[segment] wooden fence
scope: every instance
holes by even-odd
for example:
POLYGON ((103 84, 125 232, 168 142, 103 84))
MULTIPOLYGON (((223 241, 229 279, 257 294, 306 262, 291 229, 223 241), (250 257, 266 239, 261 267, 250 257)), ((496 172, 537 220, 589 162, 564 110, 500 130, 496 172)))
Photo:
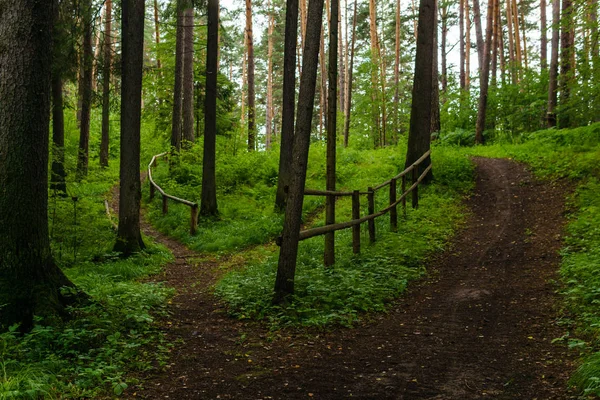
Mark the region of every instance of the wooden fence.
POLYGON ((168 202, 169 200, 189 206, 191 210, 190 232, 193 236, 197 231, 198 217, 198 204, 196 203, 167 194, 162 188, 155 183, 152 177, 152 167, 157 165, 158 158, 166 156, 166 152, 154 156, 148 166, 148 179, 150 186, 150 201, 154 198, 156 190, 162 195, 162 210, 163 214, 167 214, 168 210, 168 202))
POLYGON ((360 225, 367 222, 370 243, 375 242, 375 219, 389 212, 391 231, 397 231, 397 206, 401 203, 405 214, 406 212, 406 197, 412 193, 412 208, 418 208, 418 187, 431 169, 431 163, 419 176, 418 167, 431 153, 430 149, 410 166, 389 180, 374 187, 369 187, 366 192, 357 190, 347 192, 305 189, 305 195, 339 197, 352 196, 352 220, 301 231, 299 241, 343 229, 352 228, 353 252, 356 254, 360 253, 360 225), (375 193, 389 185, 389 205, 381 211, 375 212, 375 193), (366 195, 368 204, 368 215, 360 217, 360 195, 366 195), (401 184, 401 195, 397 198, 397 185, 399 179, 401 184), (408 174, 412 177, 412 185, 406 189, 408 174))

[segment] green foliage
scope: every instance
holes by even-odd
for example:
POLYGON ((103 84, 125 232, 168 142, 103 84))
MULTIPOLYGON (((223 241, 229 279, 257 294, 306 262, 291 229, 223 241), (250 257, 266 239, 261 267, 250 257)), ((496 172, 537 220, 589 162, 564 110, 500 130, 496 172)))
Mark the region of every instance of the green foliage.
MULTIPOLYGON (((230 272, 217 284, 216 293, 228 302, 232 314, 239 318, 266 319, 275 328, 298 325, 322 327, 333 324, 352 325, 364 312, 384 311, 390 301, 396 298, 405 288, 408 282, 424 273, 423 259, 433 252, 441 250, 463 216, 459 196, 472 186, 472 166, 466 157, 455 155, 451 149, 436 149, 433 156, 437 172, 435 183, 423 190, 419 210, 408 209, 406 219, 400 221, 397 233, 389 232, 389 221, 384 217, 376 220, 378 239, 374 246, 369 246, 365 226, 362 233, 362 255, 353 257, 351 247, 351 230, 336 232, 336 266, 327 270, 322 266, 323 239, 319 237, 302 242, 299 250, 294 297, 288 306, 283 307, 271 305, 272 292, 277 266, 277 254, 251 262, 246 268, 230 272)), ((339 153, 341 180, 356 189, 377 184, 402 169, 404 152, 402 148, 392 147, 374 151, 345 150, 339 153)), ((339 221, 350 219, 350 202, 341 198, 337 205, 339 221)), ((378 194, 377 208, 384 208, 387 195, 378 194)))

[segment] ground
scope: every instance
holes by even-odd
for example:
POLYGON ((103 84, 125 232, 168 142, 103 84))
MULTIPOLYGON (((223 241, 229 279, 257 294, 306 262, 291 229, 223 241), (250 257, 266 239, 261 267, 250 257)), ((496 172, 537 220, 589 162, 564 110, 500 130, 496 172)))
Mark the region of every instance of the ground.
POLYGON ((564 224, 564 202, 566 189, 562 184, 536 181, 523 165, 508 160, 476 158, 477 178, 474 194, 465 201, 472 212, 464 229, 456 235, 446 252, 429 261, 427 278, 412 285, 390 309, 389 313, 373 316, 354 328, 337 328, 329 332, 285 331, 273 334, 258 323, 232 320, 210 290, 222 271, 218 262, 204 259, 176 242, 156 233, 145 223, 144 230, 172 249, 177 259, 157 280, 163 280, 179 292, 172 302, 171 316, 164 324, 169 340, 175 343, 167 369, 144 378, 140 386, 127 392, 129 398, 220 399, 336 399, 345 398, 382 399, 563 399, 576 398, 567 389, 567 380, 574 367, 572 356, 563 344, 551 342, 565 333, 558 324, 560 301, 558 286, 559 251, 564 224))

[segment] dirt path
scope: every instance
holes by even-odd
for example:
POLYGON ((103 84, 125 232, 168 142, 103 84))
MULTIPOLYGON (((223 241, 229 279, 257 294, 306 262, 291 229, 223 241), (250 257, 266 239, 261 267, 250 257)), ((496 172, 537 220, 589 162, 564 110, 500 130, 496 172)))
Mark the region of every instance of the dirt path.
MULTIPOLYGON (((520 165, 507 160, 477 159, 478 173, 475 194, 467 202, 473 213, 465 230, 456 237, 448 251, 433 262, 428 279, 415 284, 387 313, 363 326, 321 334, 281 333, 273 342, 261 325, 230 320, 209 289, 220 271, 216 262, 196 259, 194 254, 171 240, 159 236, 176 254, 178 261, 169 267, 163 279, 179 291, 173 302, 171 322, 166 326, 170 340, 177 343, 169 366, 165 372, 147 379, 130 397, 185 399, 233 398, 238 399, 338 399, 343 398, 386 399, 574 399, 566 390, 566 380, 572 368, 571 357, 564 347, 551 344, 551 340, 564 334, 556 325, 558 299, 555 283, 564 218, 564 188, 538 182, 520 165)), ((147 233, 155 236, 146 225, 147 233)))

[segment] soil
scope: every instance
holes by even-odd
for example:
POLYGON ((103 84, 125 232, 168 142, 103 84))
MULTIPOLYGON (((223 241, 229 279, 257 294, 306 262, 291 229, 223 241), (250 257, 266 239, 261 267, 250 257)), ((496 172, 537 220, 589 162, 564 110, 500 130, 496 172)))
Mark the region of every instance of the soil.
POLYGON ((344 398, 381 399, 576 399, 567 389, 567 379, 573 368, 573 358, 564 345, 551 342, 565 333, 558 324, 560 297, 556 294, 564 218, 566 186, 558 183, 536 181, 523 165, 508 160, 476 158, 477 178, 474 194, 465 202, 472 212, 464 229, 456 235, 446 252, 429 261, 428 276, 415 284, 392 305, 388 313, 372 316, 355 328, 337 328, 329 332, 283 331, 272 333, 259 323, 238 321, 228 317, 224 306, 212 294, 212 286, 223 272, 219 261, 204 258, 171 239, 158 234, 145 222, 143 231, 169 247, 177 258, 158 279, 178 290, 171 307, 172 316, 163 324, 169 340, 175 344, 167 369, 144 378, 140 386, 127 391, 128 398, 213 399, 339 399, 344 398))

